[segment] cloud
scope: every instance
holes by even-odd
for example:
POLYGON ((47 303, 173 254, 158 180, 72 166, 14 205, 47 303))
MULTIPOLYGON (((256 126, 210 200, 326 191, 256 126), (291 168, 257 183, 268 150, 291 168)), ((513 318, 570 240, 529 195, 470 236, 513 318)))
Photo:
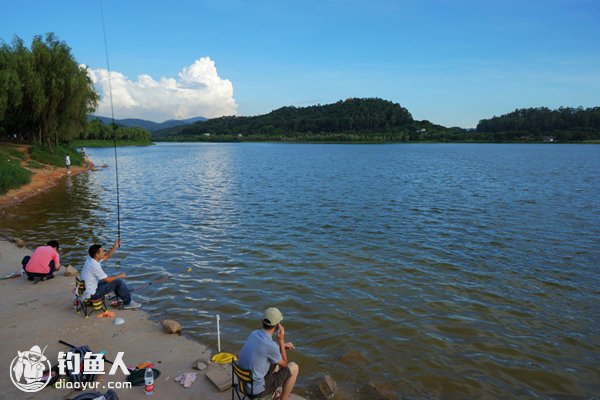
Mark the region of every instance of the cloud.
MULTIPOLYGON (((124 75, 117 71, 110 71, 115 118, 119 119, 128 118, 140 118, 160 122, 170 119, 183 119, 199 116, 210 118, 237 114, 237 105, 233 96, 233 86, 230 81, 219 77, 215 64, 209 57, 201 57, 191 65, 182 69, 177 78, 162 77, 157 81, 147 74, 139 75, 137 81, 130 80, 124 75)), ((101 101, 95 114, 105 116, 111 116, 108 70, 104 69, 88 69, 88 73, 101 97, 101 101)))

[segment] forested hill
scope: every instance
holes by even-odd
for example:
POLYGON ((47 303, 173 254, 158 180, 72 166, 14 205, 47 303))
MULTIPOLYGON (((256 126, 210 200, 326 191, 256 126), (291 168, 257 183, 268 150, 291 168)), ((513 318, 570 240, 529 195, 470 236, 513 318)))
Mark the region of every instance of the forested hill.
POLYGON ((333 104, 304 107, 284 107, 263 115, 248 117, 223 117, 153 132, 153 140, 190 141, 258 141, 373 142, 425 141, 430 142, 576 142, 600 140, 600 107, 583 109, 563 107, 553 110, 543 107, 516 110, 512 113, 481 120, 475 130, 456 127, 449 128, 426 121, 414 120, 409 111, 396 103, 378 98, 351 98, 333 104))
POLYGON ((516 140, 523 137, 529 137, 533 139, 542 135, 550 135, 562 142, 569 141, 600 140, 600 107, 586 108, 574 108, 564 107, 554 110, 544 107, 534 108, 518 109, 513 112, 480 121, 477 127, 477 132, 491 133, 496 140, 516 140))
POLYGON ((376 98, 360 99, 352 98, 344 101, 339 101, 333 104, 304 107, 283 107, 264 115, 249 117, 241 117, 231 116, 212 119, 187 126, 155 132, 154 137, 158 139, 165 138, 176 140, 195 140, 209 137, 216 138, 238 137, 240 135, 249 140, 341 140, 345 141, 374 140, 382 141, 391 140, 409 140, 409 135, 420 129, 438 129, 445 130, 446 128, 426 122, 414 121, 408 110, 393 102, 376 98))

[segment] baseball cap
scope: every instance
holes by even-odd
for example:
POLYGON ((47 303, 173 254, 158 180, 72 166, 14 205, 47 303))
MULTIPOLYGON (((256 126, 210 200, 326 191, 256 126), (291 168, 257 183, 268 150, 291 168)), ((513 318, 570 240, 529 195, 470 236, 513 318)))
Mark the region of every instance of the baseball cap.
POLYGON ((283 320, 283 316, 281 312, 277 308, 273 307, 269 307, 264 311, 263 318, 263 322, 270 326, 274 326, 278 324, 283 320))

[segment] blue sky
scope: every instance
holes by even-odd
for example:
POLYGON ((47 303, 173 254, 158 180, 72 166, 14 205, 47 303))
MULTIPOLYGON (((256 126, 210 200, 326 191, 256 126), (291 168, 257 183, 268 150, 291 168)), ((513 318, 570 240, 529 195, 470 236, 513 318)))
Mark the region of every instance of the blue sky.
MULTIPOLYGON (((399 103, 408 109, 417 120, 425 119, 447 126, 473 127, 481 119, 505 113, 521 107, 600 106, 600 2, 593 0, 505 0, 455 1, 429 0, 307 1, 262 0, 130 1, 102 0, 113 81, 116 118, 140 117, 157 121, 195 116, 216 116, 225 114, 258 115, 286 105, 304 106, 329 103, 350 97, 379 97, 399 103)), ((53 32, 70 46, 77 61, 88 66, 100 93, 107 87, 106 64, 99 1, 10 1, 2 0, 0 38, 9 43, 15 33, 30 44, 33 35, 53 32)), ((97 113, 106 115, 106 101, 97 113)))

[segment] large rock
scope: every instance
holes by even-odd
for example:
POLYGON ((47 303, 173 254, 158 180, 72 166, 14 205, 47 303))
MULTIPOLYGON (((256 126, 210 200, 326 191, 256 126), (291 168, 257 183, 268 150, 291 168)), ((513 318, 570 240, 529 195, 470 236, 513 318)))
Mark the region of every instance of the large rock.
POLYGON ((64 274, 64 276, 76 276, 79 274, 78 270, 70 265, 67 267, 66 268, 64 274))
POLYGON ((21 239, 17 238, 13 238, 12 241, 17 247, 22 248, 26 246, 26 242, 21 239))
POLYGON ((374 392, 377 399, 388 400, 394 400, 398 399, 394 388, 389 383, 381 381, 376 380, 376 381, 372 380, 368 383, 368 387, 374 392))
POLYGON ((193 368, 199 370, 203 370, 207 368, 208 367, 208 363, 201 359, 198 359, 193 362, 193 368))
POLYGON ((213 351, 206 349, 200 356, 199 358, 195 360, 193 365, 197 365, 200 362, 205 363, 203 364, 210 365, 212 362, 212 352, 213 351))
POLYGON ((181 332, 181 325, 176 321, 167 319, 162 321, 162 325, 166 333, 172 334, 173 333, 177 333, 181 332))
POLYGON ((337 390, 337 383, 328 375, 324 375, 322 381, 319 385, 319 389, 323 395, 325 399, 333 399, 337 390))

